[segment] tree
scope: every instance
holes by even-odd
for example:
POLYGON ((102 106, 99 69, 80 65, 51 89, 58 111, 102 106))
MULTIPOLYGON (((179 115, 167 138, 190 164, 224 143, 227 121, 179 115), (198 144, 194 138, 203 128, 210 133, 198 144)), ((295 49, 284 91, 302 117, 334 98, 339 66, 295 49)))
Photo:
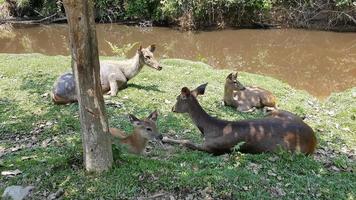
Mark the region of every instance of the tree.
POLYGON ((113 161, 111 145, 111 139, 108 128, 108 125, 100 81, 100 69, 98 53, 97 41, 93 11, 93 0, 64 0, 64 5, 69 27, 72 61, 72 67, 76 82, 76 88, 78 97, 83 146, 84 160, 85 167, 87 171, 101 172, 110 169, 113 161))

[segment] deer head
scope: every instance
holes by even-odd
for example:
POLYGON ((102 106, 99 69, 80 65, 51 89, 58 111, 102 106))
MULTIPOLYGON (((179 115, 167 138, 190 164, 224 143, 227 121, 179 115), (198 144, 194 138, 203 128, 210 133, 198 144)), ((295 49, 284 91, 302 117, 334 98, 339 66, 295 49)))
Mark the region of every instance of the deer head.
POLYGON ((131 114, 129 114, 129 117, 130 121, 133 125, 138 134, 144 138, 151 140, 157 139, 162 140, 163 136, 158 132, 156 123, 158 115, 157 111, 153 111, 146 119, 142 120, 138 119, 137 117, 131 114))
POLYGON ((188 112, 191 104, 193 103, 197 103, 196 97, 199 95, 203 95, 205 93, 205 89, 208 83, 206 83, 199 86, 195 89, 192 91, 190 91, 187 87, 183 87, 181 90, 181 94, 177 96, 177 101, 175 105, 173 106, 172 111, 175 112, 180 113, 184 113, 188 112))
POLYGON ((137 51, 140 56, 140 61, 148 66, 157 70, 162 70, 162 68, 157 60, 155 59, 153 54, 156 48, 155 44, 153 44, 143 49, 141 45, 137 51))
POLYGON ((225 84, 225 87, 227 87, 232 90, 243 90, 246 88, 237 80, 238 72, 234 73, 231 73, 227 76, 225 84))

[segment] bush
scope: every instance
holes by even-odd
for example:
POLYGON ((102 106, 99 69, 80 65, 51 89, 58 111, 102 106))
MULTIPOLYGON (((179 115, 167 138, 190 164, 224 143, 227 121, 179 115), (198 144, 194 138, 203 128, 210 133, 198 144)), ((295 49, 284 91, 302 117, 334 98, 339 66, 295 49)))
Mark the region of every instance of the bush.
MULTIPOLYGON (((245 27, 258 25, 271 24, 278 24, 308 28, 312 26, 327 29, 338 27, 348 26, 355 27, 356 18, 355 0, 293 0, 289 1, 285 0, 95 0, 96 19, 100 22, 113 22, 121 20, 132 20, 136 21, 145 20, 149 20, 156 23, 173 24, 178 25, 184 29, 193 29, 214 26, 220 28, 227 26, 245 27)), ((10 12, 18 16, 45 16, 57 12, 65 14, 61 4, 62 0, 7 0, 7 2, 11 2, 17 6, 12 6, 17 12, 10 12)))
POLYGON ((99 1, 95 1, 95 5, 96 19, 97 19, 102 22, 111 22, 116 21, 123 18, 124 16, 124 0, 97 0, 99 1))

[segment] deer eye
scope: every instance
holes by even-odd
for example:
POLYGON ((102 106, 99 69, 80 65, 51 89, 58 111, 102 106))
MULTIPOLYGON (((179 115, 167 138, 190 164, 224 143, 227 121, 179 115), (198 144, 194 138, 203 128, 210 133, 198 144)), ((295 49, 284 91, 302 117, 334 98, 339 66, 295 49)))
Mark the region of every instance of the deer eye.
POLYGON ((151 132, 153 130, 150 128, 146 128, 147 131, 151 132))
POLYGON ((145 56, 146 59, 150 59, 152 57, 148 56, 145 56))

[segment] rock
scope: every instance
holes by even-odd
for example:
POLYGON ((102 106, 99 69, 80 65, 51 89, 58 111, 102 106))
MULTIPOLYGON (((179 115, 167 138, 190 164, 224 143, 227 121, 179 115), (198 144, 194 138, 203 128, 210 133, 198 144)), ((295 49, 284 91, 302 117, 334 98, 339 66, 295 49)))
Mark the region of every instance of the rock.
POLYGON ((3 200, 4 199, 21 200, 25 198, 25 197, 29 195, 29 194, 34 188, 33 186, 21 187, 23 186, 18 186, 14 185, 16 186, 10 186, 6 188, 2 196, 3 200))

